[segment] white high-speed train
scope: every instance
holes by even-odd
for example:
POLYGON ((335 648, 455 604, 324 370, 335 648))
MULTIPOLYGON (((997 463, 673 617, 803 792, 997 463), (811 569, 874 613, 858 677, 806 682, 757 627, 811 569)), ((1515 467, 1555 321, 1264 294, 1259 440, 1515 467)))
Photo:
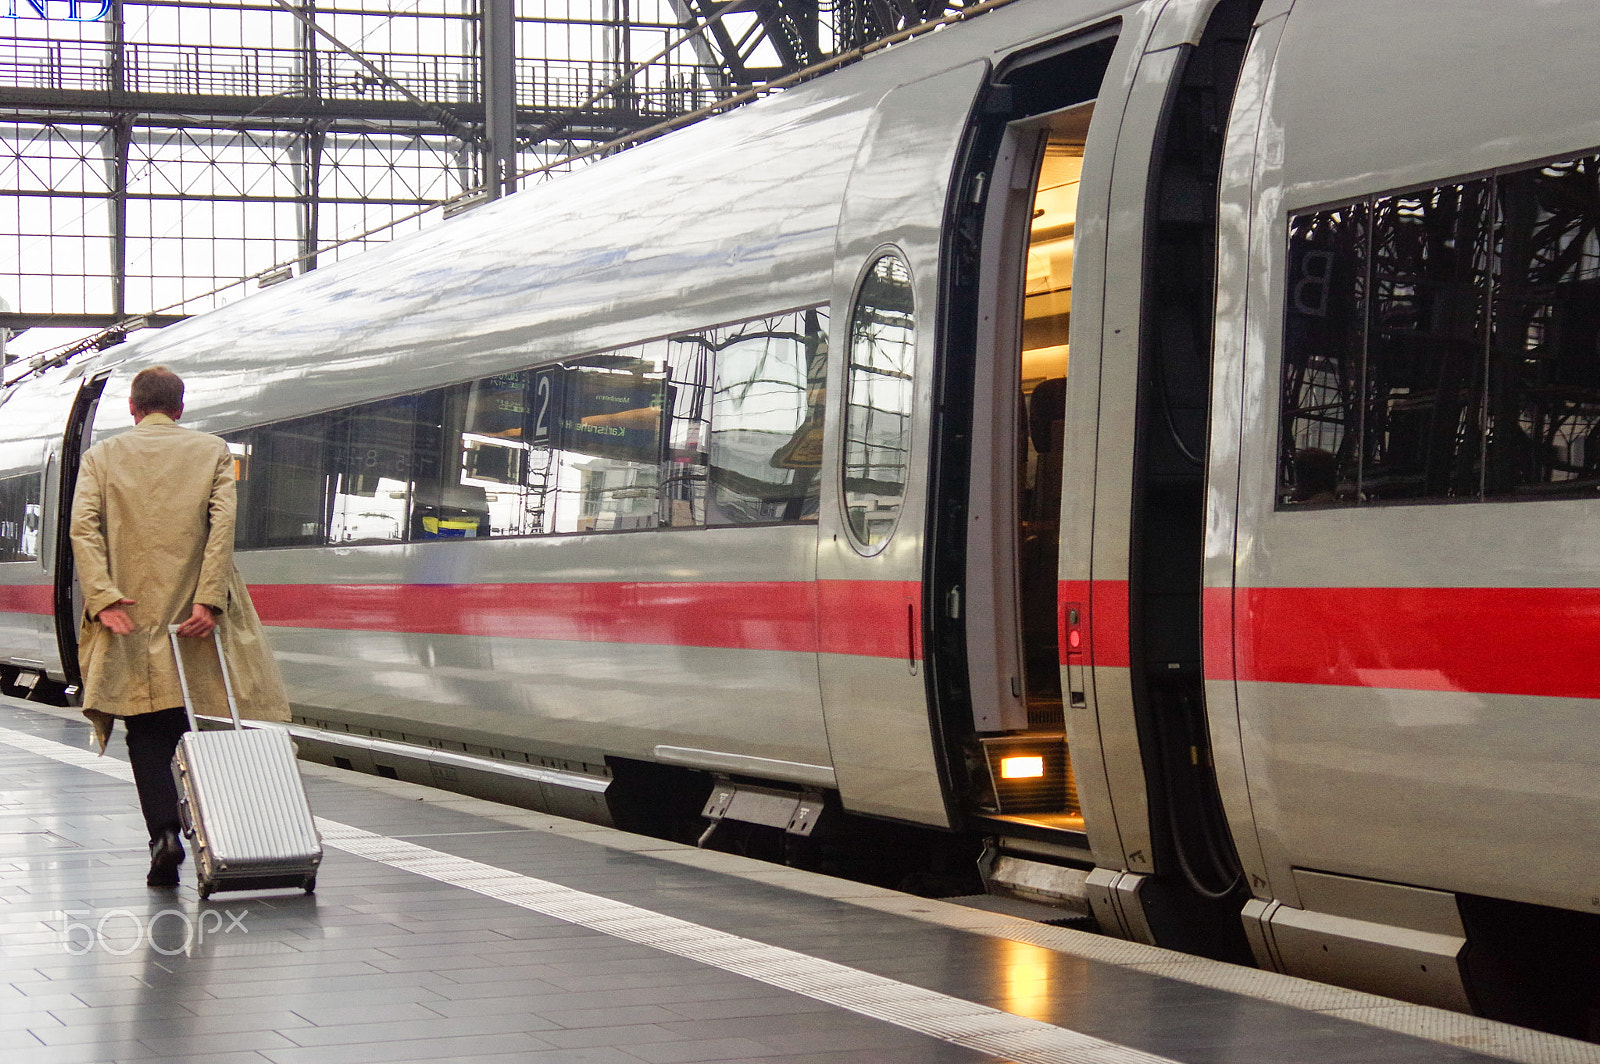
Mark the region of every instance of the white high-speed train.
POLYGON ((1087 904, 1107 932, 1585 1036, 1600 980, 1600 86, 1593 0, 1017 0, 1012 4, 189 321, 27 376, 0 395, 0 665, 9 691, 71 696, 77 627, 64 517, 81 448, 127 426, 127 382, 142 365, 169 364, 188 380, 188 424, 229 440, 240 480, 239 560, 276 645, 311 756, 649 830, 785 840, 790 858, 958 880, 974 856, 992 887, 1087 904))

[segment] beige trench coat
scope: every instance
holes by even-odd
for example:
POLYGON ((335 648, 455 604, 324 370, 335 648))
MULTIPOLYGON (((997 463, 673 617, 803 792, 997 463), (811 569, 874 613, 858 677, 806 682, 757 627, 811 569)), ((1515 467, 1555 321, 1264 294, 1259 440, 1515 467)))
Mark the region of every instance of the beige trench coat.
MULTIPOLYGON (((84 712, 94 725, 103 751, 115 716, 133 716, 184 704, 166 625, 186 621, 195 602, 221 610, 218 622, 241 715, 254 719, 288 721, 289 710, 279 672, 264 639, 258 617, 233 562, 235 491, 232 456, 220 438, 181 427, 164 414, 148 414, 130 431, 91 447, 82 461, 73 502, 70 533, 85 608, 79 647, 84 712), (95 620, 99 612, 123 600, 137 631, 120 637, 95 620)), ((197 713, 227 716, 226 696, 211 640, 179 639, 197 713)))

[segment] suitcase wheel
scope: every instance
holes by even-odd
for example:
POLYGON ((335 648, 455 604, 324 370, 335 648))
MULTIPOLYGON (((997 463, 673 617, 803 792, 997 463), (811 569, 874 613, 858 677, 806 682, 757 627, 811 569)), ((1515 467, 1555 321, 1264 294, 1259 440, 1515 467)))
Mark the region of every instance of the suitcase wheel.
POLYGON ((310 894, 314 892, 316 885, 316 875, 311 875, 306 881, 303 889, 306 894, 310 894))
POLYGON ((203 881, 198 884, 199 897, 203 900, 207 900, 213 894, 216 889, 215 885, 209 881, 203 881))

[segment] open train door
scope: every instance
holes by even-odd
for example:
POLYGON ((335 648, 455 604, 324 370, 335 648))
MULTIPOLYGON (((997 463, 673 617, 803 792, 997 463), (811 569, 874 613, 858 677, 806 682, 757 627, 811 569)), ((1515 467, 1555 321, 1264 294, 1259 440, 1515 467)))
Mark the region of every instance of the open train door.
POLYGON ((1250 959, 1236 919, 1248 891, 1220 795, 1203 674, 1202 579, 1220 178, 1227 119, 1261 0, 1166 4, 1138 57, 1111 162, 1098 288, 1089 328, 1073 330, 1075 362, 1091 358, 1098 368, 1092 401, 1097 432, 1091 456, 1068 446, 1072 468, 1093 479, 1092 514, 1063 510, 1063 548, 1088 546, 1087 557, 1062 566, 1064 600, 1089 603, 1092 686, 1068 732, 1093 736, 1106 768, 1105 795, 1120 846, 1113 850, 1091 825, 1097 866, 1087 885, 1101 927, 1130 938, 1236 961, 1250 959))
POLYGON ((988 65, 980 61, 892 89, 880 101, 860 144, 848 183, 838 230, 831 334, 830 413, 841 430, 830 435, 824 460, 833 490, 826 493, 819 517, 818 595, 819 661, 825 721, 840 794, 846 809, 927 825, 951 826, 943 768, 933 740, 922 659, 923 557, 928 496, 929 417, 943 212, 957 147, 988 65))
POLYGON ((103 369, 89 374, 76 392, 60 442, 51 445, 47 474, 46 519, 53 522, 47 566, 52 571, 55 641, 68 698, 75 696, 81 684, 78 662, 78 627, 83 608, 82 594, 77 584, 74 559, 70 539, 71 512, 76 481, 83 453, 89 445, 89 435, 95 411, 111 370, 103 369))
POLYGON ((1105 930, 1131 938, 1239 960, 1248 956, 1236 926, 1243 888, 1213 774, 1201 669, 1201 567, 1220 138, 1255 13, 1255 0, 1202 1, 1138 7, 1117 20, 1019 50, 1000 60, 974 121, 952 210, 948 314, 937 399, 935 488, 948 502, 932 509, 929 601, 950 600, 951 608, 932 617, 936 695, 952 764, 965 761, 968 821, 993 839, 990 884, 1047 883, 1049 894, 1087 904, 1105 930))
MULTIPOLYGON (((1105 85, 1125 89, 1124 78, 1107 72, 1127 68, 1147 27, 1112 20, 1019 50, 999 61, 968 131, 958 188, 950 201, 940 363, 936 370, 934 489, 928 556, 934 695, 950 759, 968 772, 960 792, 969 825, 1006 842, 1028 841, 1083 868, 1093 863, 1078 780, 1083 777, 1103 850, 1115 852, 1120 844, 1103 796, 1107 774, 1090 736, 1081 751, 1068 741, 1066 709, 1085 709, 1084 661, 1089 645, 1074 646, 1072 679, 1063 685, 1062 638, 1058 629, 1059 569, 1085 566, 1089 551, 1075 544, 1063 550, 1063 485, 1071 483, 1070 517, 1092 514, 1092 470, 1064 469, 1066 452, 1093 460, 1095 415, 1079 401, 1069 412, 1069 330, 1075 333, 1075 275, 1098 268, 1098 257, 1075 255, 1077 246, 1103 232, 1103 197, 1122 99, 1099 100, 1105 85)), ((1096 368, 1092 358, 1084 371, 1072 368, 1075 393, 1090 396, 1096 368)), ((1081 595, 1075 631, 1088 634, 1087 599, 1081 595)))

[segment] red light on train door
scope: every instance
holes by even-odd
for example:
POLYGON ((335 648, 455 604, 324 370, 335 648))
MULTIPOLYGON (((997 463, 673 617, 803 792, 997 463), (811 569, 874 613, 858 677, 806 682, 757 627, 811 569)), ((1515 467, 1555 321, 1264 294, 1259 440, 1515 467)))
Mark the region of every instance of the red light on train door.
POLYGON ((1068 706, 1072 708, 1083 708, 1087 706, 1085 664, 1082 626, 1084 619, 1083 605, 1078 602, 1064 602, 1060 608, 1060 634, 1063 653, 1063 663, 1067 671, 1065 692, 1068 706))

